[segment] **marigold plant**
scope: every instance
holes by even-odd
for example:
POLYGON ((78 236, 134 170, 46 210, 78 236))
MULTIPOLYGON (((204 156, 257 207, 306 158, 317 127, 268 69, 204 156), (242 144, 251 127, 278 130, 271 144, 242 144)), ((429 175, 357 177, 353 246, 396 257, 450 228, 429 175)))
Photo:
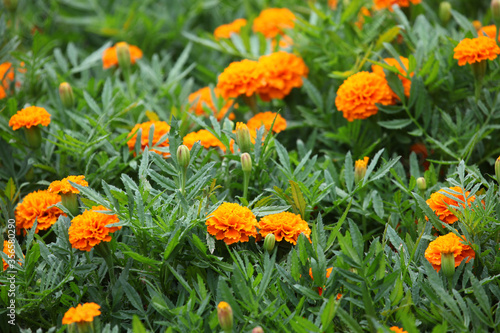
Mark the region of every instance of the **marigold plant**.
POLYGON ((379 10, 387 8, 391 11, 393 11, 392 7, 393 5, 397 5, 400 7, 409 7, 410 3, 415 5, 421 3, 421 0, 374 0, 375 9, 379 10))
MULTIPOLYGON (((127 144, 130 151, 134 150, 136 143, 137 133, 140 128, 142 130, 141 141, 141 150, 143 151, 147 145, 149 148, 149 135, 150 129, 154 124, 154 132, 152 141, 152 145, 158 147, 169 147, 168 137, 160 143, 160 139, 164 136, 170 131, 170 127, 167 123, 163 121, 158 121, 153 120, 139 124, 136 124, 130 132, 128 136, 128 140, 127 144)), ((166 157, 170 156, 170 153, 166 152, 161 152, 153 148, 151 151, 154 151, 166 157)))
POLYGON ((256 225, 257 227, 257 221, 255 216, 250 209, 241 206, 235 203, 223 203, 210 215, 206 222, 208 233, 215 236, 217 240, 223 240, 228 245, 238 242, 248 242, 250 237, 257 237, 256 225))
POLYGON ((297 88, 303 85, 302 77, 307 77, 308 73, 308 69, 301 57, 282 51, 260 57, 258 65, 263 75, 263 79, 257 89, 257 92, 263 101, 269 101, 272 99, 281 99, 288 95, 293 88, 297 88))
POLYGON ((55 223, 60 215, 66 216, 63 211, 56 207, 50 207, 61 201, 60 194, 52 193, 47 190, 41 190, 30 193, 24 197, 23 201, 18 204, 15 210, 16 226, 16 233, 19 235, 22 229, 25 235, 24 229, 31 229, 36 219, 37 221, 37 227, 35 232, 37 233, 41 230, 46 230, 55 223))
MULTIPOLYGON (((475 201, 475 196, 469 196, 469 191, 465 192, 465 196, 463 195, 458 195, 450 192, 447 187, 432 194, 426 202, 429 206, 435 213, 442 222, 449 224, 455 223, 458 219, 458 217, 454 215, 454 213, 449 210, 447 206, 456 206, 460 205, 465 208, 465 204, 463 202, 466 202, 467 197, 467 204, 469 207, 471 202, 475 201), (457 199, 453 199, 443 194, 446 193, 456 198, 457 199), (458 202, 461 200, 462 202, 458 202)), ((456 192, 463 193, 463 189, 459 186, 448 188, 456 192)))
MULTIPOLYGON (((116 49, 118 43, 113 46, 105 50, 102 56, 103 68, 106 69, 110 68, 114 66, 118 66, 118 59, 116 49)), ((136 46, 128 44, 129 48, 131 64, 135 64, 138 59, 142 58, 143 54, 140 48, 136 46)))
POLYGON ((459 42, 459 43, 454 49, 454 59, 457 59, 459 66, 463 66, 467 64, 467 63, 472 64, 486 60, 493 60, 497 58, 498 54, 500 54, 500 49, 494 39, 484 36, 480 36, 476 38, 466 38, 459 42))
POLYGON ((392 92, 385 78, 373 73, 365 72, 359 72, 347 78, 338 89, 335 103, 338 110, 343 112, 343 116, 349 121, 356 119, 364 119, 376 114, 378 111, 376 104, 388 105, 393 104, 393 99, 392 92))
POLYGON ((99 305, 95 303, 91 302, 92 303, 88 303, 80 304, 75 307, 71 307, 64 315, 62 320, 62 324, 67 324, 87 322, 92 322, 96 316, 98 316, 101 314, 99 305))
POLYGON ((83 251, 90 251, 95 246, 102 242, 107 242, 111 241, 111 234, 122 228, 120 227, 108 227, 108 225, 119 222, 117 215, 112 214, 112 215, 99 212, 97 211, 106 211, 110 210, 102 206, 93 206, 91 210, 86 210, 80 215, 74 217, 68 230, 69 236, 69 240, 73 248, 83 251))
MULTIPOLYGON (((400 56, 400 60, 404 67, 404 69, 396 58, 385 58, 384 61, 386 63, 390 66, 395 66, 400 74, 397 75, 402 82, 405 96, 409 98, 411 86, 411 80, 405 77, 409 68, 409 62, 408 58, 400 56)), ((372 65, 372 71, 377 74, 385 78, 385 74, 384 69, 380 66, 376 65, 372 65)), ((412 72, 408 75, 413 78, 414 72, 412 72)), ((399 99, 395 93, 393 93, 394 98, 399 99)))
POLYGON ((77 194, 81 192, 70 184, 70 181, 79 185, 87 187, 88 183, 84 178, 86 176, 81 175, 79 176, 69 176, 61 180, 53 181, 49 186, 48 191, 53 193, 62 194, 72 193, 77 194))
POLYGON ((259 32, 263 34, 266 38, 274 38, 279 35, 284 35, 284 29, 293 29, 295 25, 295 21, 296 17, 289 9, 285 8, 268 8, 260 12, 259 16, 254 19, 253 24, 253 31, 257 33, 259 32))
POLYGON ((475 258, 475 251, 469 246, 464 244, 464 239, 453 233, 450 233, 446 235, 437 237, 434 241, 430 242, 425 252, 425 257, 432 265, 434 269, 438 272, 441 270, 441 254, 453 254, 455 261, 455 267, 459 266, 462 260, 466 259, 467 264, 471 259, 475 258))
MULTIPOLYGON (((206 114, 204 107, 205 106, 212 110, 214 116, 219 120, 223 118, 233 104, 234 102, 230 100, 226 101, 223 107, 218 111, 212 99, 212 93, 210 87, 204 87, 189 95, 188 99, 191 104, 190 111, 194 112, 196 115, 205 116, 206 114)), ((219 98, 220 94, 219 90, 216 87, 213 91, 216 98, 219 98)), ((233 113, 232 113, 227 116, 232 121, 235 117, 233 113)))
POLYGON ((239 18, 228 24, 225 24, 220 26, 215 29, 214 33, 214 37, 217 39, 226 38, 230 38, 231 34, 235 33, 238 34, 241 30, 241 28, 245 26, 247 24, 247 20, 243 18, 239 18))
POLYGON ((296 245, 299 235, 303 233, 308 239, 311 233, 311 231, 306 221, 303 220, 300 215, 287 212, 282 212, 282 213, 267 215, 262 218, 258 224, 259 232, 262 237, 266 237, 270 233, 274 234, 277 242, 284 240, 295 245, 296 245))
POLYGON ((212 147, 218 147, 225 152, 226 148, 221 141, 216 138, 212 133, 205 129, 201 129, 201 130, 187 134, 183 139, 183 144, 187 146, 190 150, 196 141, 200 141, 200 143, 204 148, 208 149, 212 147))
POLYGON ((263 74, 259 66, 258 62, 246 59, 241 61, 232 63, 219 75, 218 80, 217 88, 223 98, 227 99, 230 98, 236 98, 241 95, 252 96, 262 84, 263 74))
POLYGON ((13 130, 17 130, 20 128, 29 128, 40 125, 44 126, 48 126, 51 120, 50 118, 51 116, 43 107, 31 106, 18 111, 17 113, 10 118, 9 125, 13 130))
POLYGON ((248 120, 247 125, 250 131, 254 132, 264 125, 267 133, 271 128, 274 120, 274 125, 272 129, 273 133, 278 133, 285 130, 287 126, 287 122, 280 114, 268 111, 266 112, 262 112, 257 114, 248 120))

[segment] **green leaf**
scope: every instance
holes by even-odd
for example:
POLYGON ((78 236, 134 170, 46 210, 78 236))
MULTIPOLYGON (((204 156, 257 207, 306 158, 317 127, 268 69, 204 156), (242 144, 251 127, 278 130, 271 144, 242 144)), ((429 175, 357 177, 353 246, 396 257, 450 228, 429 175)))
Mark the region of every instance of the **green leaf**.
POLYGON ((137 315, 134 315, 133 318, 132 323, 132 327, 133 333, 147 333, 146 329, 145 328, 137 315))
POLYGON ((401 129, 411 124, 413 120, 409 119, 395 119, 393 120, 383 121, 379 121, 378 124, 379 125, 385 128, 390 129, 401 129))
POLYGON ((352 191, 353 186, 354 182, 354 168, 352 159, 350 150, 346 155, 345 157, 344 170, 344 175, 347 189, 350 194, 352 191))
POLYGON ((305 219, 306 203, 303 195, 298 184, 291 180, 289 182, 291 186, 292 195, 294 202, 294 203, 301 215, 302 219, 305 219))

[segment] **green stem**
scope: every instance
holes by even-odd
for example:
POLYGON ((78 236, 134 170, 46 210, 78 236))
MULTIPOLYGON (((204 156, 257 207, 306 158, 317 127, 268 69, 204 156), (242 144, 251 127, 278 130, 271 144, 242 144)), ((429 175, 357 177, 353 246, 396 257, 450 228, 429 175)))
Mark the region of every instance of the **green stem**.
POLYGON ((247 200, 248 188, 249 183, 250 173, 246 172, 244 172, 244 188, 243 197, 246 201, 247 200))

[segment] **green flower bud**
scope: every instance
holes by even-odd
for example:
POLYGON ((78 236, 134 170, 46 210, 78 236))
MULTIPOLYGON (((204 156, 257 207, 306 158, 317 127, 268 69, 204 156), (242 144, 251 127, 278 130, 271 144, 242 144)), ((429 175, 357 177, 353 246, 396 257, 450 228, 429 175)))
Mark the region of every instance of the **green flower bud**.
POLYGON ((443 25, 445 25, 450 21, 451 17, 451 11, 452 7, 450 3, 446 1, 444 1, 440 3, 439 12, 439 16, 443 25))
POLYGON ((227 303, 223 301, 218 304, 217 309, 218 320, 220 325, 223 330, 227 333, 232 331, 233 323, 233 314, 231 306, 227 303))
POLYGON ((455 259, 453 253, 441 253, 441 268, 443 272, 444 275, 451 279, 453 277, 455 270, 455 259))
POLYGON ((491 3, 491 8, 492 16, 495 21, 500 21, 500 0, 492 0, 491 3))
POLYGON ((252 160, 249 154, 248 153, 244 153, 241 155, 241 159, 242 169, 245 173, 250 173, 252 169, 252 160))
POLYGON ((190 151, 188 147, 184 145, 180 145, 177 150, 177 159, 181 167, 186 168, 187 168, 190 162, 190 151))
POLYGON ((60 84, 59 88, 59 92, 60 98, 65 108, 71 108, 74 104, 75 101, 73 92, 72 88, 70 84, 66 82, 64 82, 60 84))
POLYGON ((124 42, 120 42, 116 44, 116 52, 119 65, 122 69, 127 69, 129 68, 131 64, 131 60, 130 49, 128 44, 124 42))
POLYGON ((250 132, 246 124, 239 122, 236 125, 236 141, 242 153, 247 153, 251 152, 252 144, 250 133, 250 132))
POLYGON ((499 156, 496 161, 495 164, 495 174, 497 181, 499 184, 500 186, 500 156, 499 156))
POLYGON ((275 245, 275 235, 271 233, 265 237, 263 248, 264 247, 270 254, 273 250, 275 245))
POLYGON ((424 177, 420 177, 416 180, 417 186, 417 188, 421 191, 425 191, 426 189, 426 181, 424 177))

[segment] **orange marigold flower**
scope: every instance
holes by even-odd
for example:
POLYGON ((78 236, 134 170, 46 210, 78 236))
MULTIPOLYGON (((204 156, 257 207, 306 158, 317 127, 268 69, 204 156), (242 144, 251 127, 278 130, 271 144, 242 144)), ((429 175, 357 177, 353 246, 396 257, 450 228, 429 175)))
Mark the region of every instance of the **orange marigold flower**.
POLYGON ((62 324, 67 324, 88 322, 92 322, 96 316, 98 316, 101 314, 99 305, 95 303, 91 302, 92 303, 85 303, 82 305, 80 304, 75 307, 70 308, 65 314, 62 320, 62 324))
POLYGON ((42 107, 30 106, 16 112, 16 114, 11 117, 9 122, 9 126, 16 130, 22 127, 30 129, 33 126, 39 126, 37 125, 48 126, 50 123, 50 119, 51 115, 42 107))
POLYGON ((288 212, 283 212, 281 213, 268 215, 263 217, 258 224, 259 232, 264 238, 270 233, 274 234, 278 242, 284 240, 295 245, 296 245, 298 236, 303 233, 309 239, 311 231, 306 221, 302 220, 301 216, 288 212))
POLYGON ((450 192, 449 190, 452 190, 456 192, 463 193, 463 189, 457 186, 456 187, 446 188, 442 189, 437 192, 433 193, 430 197, 426 202, 429 206, 435 213, 441 221, 448 224, 452 224, 458 220, 458 217, 453 214, 446 206, 456 206, 460 205, 465 208, 465 204, 463 202, 465 202, 467 196, 467 204, 469 207, 471 202, 475 201, 475 196, 469 196, 469 191, 465 192, 465 198, 463 194, 459 195, 450 192), (442 193, 446 193, 456 198, 455 200, 442 193), (461 203, 457 200, 463 201, 461 203))
POLYGON ((85 176, 82 175, 78 176, 69 176, 61 180, 53 181, 49 186, 48 191, 54 193, 63 194, 72 193, 77 194, 81 192, 69 183, 70 181, 79 185, 87 187, 89 182, 84 180, 85 176))
POLYGON ((274 123, 272 130, 274 133, 278 133, 286 129, 287 125, 286 121, 280 114, 268 111, 266 112, 262 112, 257 114, 248 120, 247 125, 250 131, 255 133, 261 126, 264 126, 267 133, 271 129, 271 125, 274 123))
POLYGON ((96 245, 103 241, 108 242, 112 239, 110 234, 122 228, 120 227, 106 227, 110 224, 119 222, 117 215, 113 215, 97 212, 98 211, 110 211, 103 206, 93 206, 91 210, 86 210, 80 215, 74 217, 68 230, 69 236, 69 240, 73 248, 79 249, 82 251, 89 251, 96 245))
POLYGON ((432 265, 435 270, 439 272, 441 268, 441 254, 453 254, 455 261, 455 267, 458 267, 462 261, 466 258, 466 264, 473 258, 475 258, 475 252, 470 246, 463 244, 464 238, 460 237, 453 233, 449 233, 449 234, 442 236, 437 237, 434 241, 430 242, 425 252, 425 257, 432 265))
POLYGON ((328 6, 332 9, 334 10, 337 9, 338 4, 338 0, 328 0, 328 6))
POLYGON ((288 95, 293 88, 301 87, 303 83, 302 78, 308 76, 308 69, 301 57, 282 51, 260 57, 258 65, 263 75, 263 79, 257 89, 257 92, 263 101, 269 101, 272 99, 281 99, 288 95))
MULTIPOLYGON (((103 69, 107 69, 114 66, 118 66, 118 59, 116 49, 118 43, 114 46, 110 47, 104 51, 102 58, 103 64, 103 69)), ((138 47, 133 45, 129 45, 130 56, 131 62, 132 65, 136 63, 136 59, 137 60, 143 57, 143 53, 138 47)))
MULTIPOLYGON (((327 268, 326 275, 327 280, 330 276, 333 270, 333 267, 327 268)), ((322 287, 318 287, 318 292, 320 296, 321 296, 323 292, 323 288, 322 287)), ((314 280, 312 272, 312 268, 309 269, 309 274, 311 278, 312 279, 314 280)), ((338 293, 336 299, 339 300, 342 296, 342 294, 338 293)))
POLYGON ((234 33, 239 34, 239 31, 240 33, 242 27, 243 27, 247 24, 247 20, 242 18, 239 18, 232 22, 231 23, 222 25, 216 28, 214 32, 214 36, 216 39, 225 38, 230 38, 231 34, 234 33))
POLYGON ((267 8, 269 9, 262 10, 258 17, 255 18, 253 22, 253 31, 257 33, 259 32, 263 34, 266 38, 274 38, 278 35, 284 35, 284 29, 293 29, 295 24, 294 22, 296 18, 294 14, 290 10, 286 8, 267 8))
POLYGON ((454 59, 457 59, 459 66, 463 66, 467 63, 471 64, 489 59, 490 60, 494 60, 500 52, 500 48, 496 43, 494 39, 484 36, 480 36, 472 39, 468 38, 463 39, 454 49, 454 59))
POLYGON ((375 8, 376 9, 378 10, 387 8, 391 11, 393 11, 392 7, 393 5, 397 5, 400 7, 409 7, 410 3, 415 5, 421 3, 421 0, 374 0, 375 8))
POLYGON ((338 89, 335 103, 338 110, 343 112, 343 116, 349 121, 356 119, 364 119, 376 114, 378 111, 377 103, 385 105, 393 104, 392 92, 385 78, 373 73, 365 72, 359 72, 347 78, 338 89))
POLYGON ((390 328, 390 330, 396 333, 408 333, 408 332, 403 330, 403 329, 396 326, 394 326, 390 328))
POLYGON ((7 91, 10 85, 10 82, 14 80, 14 73, 11 62, 6 62, 1 64, 0 65, 0 99, 2 99, 6 97, 6 89, 7 91))
POLYGON ((201 129, 201 130, 187 134, 183 139, 183 144, 187 146, 190 150, 192 148, 195 142, 200 141, 200 144, 207 149, 211 147, 219 147, 224 153, 226 150, 226 148, 221 141, 216 138, 212 133, 205 129, 201 129))
POLYGON ((355 25, 361 30, 365 22, 365 17, 371 17, 371 13, 369 9, 367 7, 363 6, 358 13, 358 19, 355 25))
MULTIPOLYGON (((219 120, 223 118, 233 104, 233 101, 226 101, 225 105, 218 111, 212 99, 212 93, 210 87, 204 87, 189 95, 188 99, 191 104, 190 111, 194 111, 196 115, 206 116, 205 106, 212 110, 214 116, 219 120)), ((214 94, 216 98, 220 98, 220 93, 218 89, 214 89, 214 94)), ((227 117, 231 120, 235 118, 234 114, 232 113, 227 117)), ((234 106, 237 107, 237 105, 234 106)))
MULTIPOLYGON (((409 97, 410 93, 411 85, 411 80, 407 79, 406 77, 409 66, 409 62, 408 58, 400 56, 400 60, 402 64, 406 67, 404 69, 399 62, 394 58, 385 58, 384 61, 386 63, 390 66, 395 66, 400 74, 397 75, 402 82, 405 96, 409 97)), ((385 78, 385 74, 384 69, 380 66, 376 65, 372 65, 372 71, 377 74, 385 78)), ((411 78, 414 76, 414 71, 409 74, 411 78)), ((399 99, 395 93, 393 92, 394 98, 399 99)))
POLYGON ((50 207, 61 201, 60 195, 44 190, 40 190, 35 192, 30 193, 24 197, 23 201, 17 205, 15 212, 16 224, 16 233, 20 234, 21 229, 25 235, 24 229, 31 229, 36 219, 37 223, 36 234, 41 230, 46 230, 55 223, 60 215, 66 216, 63 211, 56 207, 50 207))
POLYGON ((478 31, 482 28, 482 23, 478 20, 474 20, 472 23, 473 27, 478 31))
POLYGON ((238 242, 249 242, 249 236, 256 237, 257 233, 256 229, 257 221, 255 216, 250 209, 241 206, 235 203, 223 203, 212 213, 206 222, 208 232, 212 235, 216 236, 216 240, 223 240, 228 245, 238 242))
MULTIPOLYGON (((495 39, 497 31, 495 25, 487 25, 489 26, 480 27, 478 30, 478 36, 487 36, 487 37, 495 39)), ((499 39, 500 41, 500 38, 499 39)))
POLYGON ((259 66, 258 62, 246 59, 241 61, 232 63, 219 75, 218 80, 217 88, 223 98, 227 99, 230 98, 236 98, 241 95, 252 96, 261 85, 263 78, 263 74, 259 66))
POLYGON ((150 149, 150 151, 154 151, 161 154, 165 157, 169 157, 171 153, 165 152, 161 152, 155 149, 152 149, 149 145, 149 135, 150 129, 154 124, 154 132, 152 141, 152 145, 158 147, 169 147, 169 142, 167 138, 160 143, 160 139, 170 131, 170 127, 167 123, 163 121, 157 121, 153 120, 139 124, 136 124, 130 132, 128 136, 128 140, 127 144, 131 152, 135 149, 137 134, 140 128, 142 130, 141 139, 141 149, 143 152, 147 145, 150 149))

